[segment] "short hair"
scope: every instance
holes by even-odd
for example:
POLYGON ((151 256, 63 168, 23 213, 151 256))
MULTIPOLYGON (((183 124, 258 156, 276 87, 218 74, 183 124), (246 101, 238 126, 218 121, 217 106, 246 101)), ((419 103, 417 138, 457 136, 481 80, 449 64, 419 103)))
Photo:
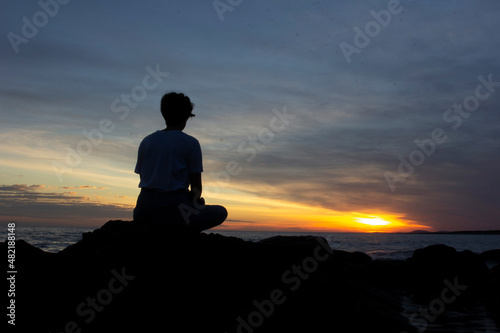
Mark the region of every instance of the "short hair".
POLYGON ((194 105, 187 96, 181 93, 171 92, 164 95, 161 100, 161 112, 164 119, 167 125, 172 125, 174 126, 180 124, 190 118, 196 116, 192 112, 194 105))

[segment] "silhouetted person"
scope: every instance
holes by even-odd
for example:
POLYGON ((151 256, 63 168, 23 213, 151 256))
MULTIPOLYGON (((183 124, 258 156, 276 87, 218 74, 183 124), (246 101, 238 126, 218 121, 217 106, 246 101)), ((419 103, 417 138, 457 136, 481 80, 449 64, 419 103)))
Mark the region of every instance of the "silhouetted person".
POLYGON ((141 190, 134 212, 134 221, 160 223, 177 229, 198 232, 214 227, 223 223, 227 216, 227 212, 224 207, 216 205, 205 205, 204 200, 201 196, 202 190, 201 172, 203 171, 201 149, 198 140, 191 136, 182 132, 186 125, 187 120, 195 116, 192 112, 194 106, 188 97, 182 94, 172 92, 164 95, 161 100, 161 112, 167 127, 163 130, 156 131, 144 138, 139 147, 137 164, 135 170, 140 176, 139 186, 141 190))

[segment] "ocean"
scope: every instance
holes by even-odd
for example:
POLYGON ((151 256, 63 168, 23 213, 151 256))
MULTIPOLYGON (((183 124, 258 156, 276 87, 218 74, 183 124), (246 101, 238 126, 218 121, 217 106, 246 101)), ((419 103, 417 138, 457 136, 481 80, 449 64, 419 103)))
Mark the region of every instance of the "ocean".
MULTIPOLYGON (((403 234, 381 233, 326 233, 304 232, 276 232, 211 230, 211 232, 227 236, 238 237, 248 241, 258 241, 265 238, 280 235, 288 236, 311 235, 324 237, 332 248, 351 252, 358 251, 366 253, 374 259, 405 259, 412 256, 413 250, 435 244, 445 244, 454 248, 459 251, 468 250, 476 253, 480 253, 487 250, 500 249, 500 235, 443 234, 403 234)), ((57 252, 82 239, 82 233, 92 231, 96 228, 86 227, 31 227, 17 225, 16 230, 16 239, 23 239, 29 243, 47 252, 57 252)), ((3 228, 0 234, 0 240, 6 240, 7 229, 3 228)))

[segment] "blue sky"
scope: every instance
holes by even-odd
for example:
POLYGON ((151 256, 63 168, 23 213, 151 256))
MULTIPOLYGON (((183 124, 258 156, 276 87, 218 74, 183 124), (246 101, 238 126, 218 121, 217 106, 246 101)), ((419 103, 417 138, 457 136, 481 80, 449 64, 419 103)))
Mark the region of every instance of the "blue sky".
POLYGON ((228 228, 300 230, 363 230, 354 224, 343 223, 339 216, 391 216, 402 229, 456 230, 500 228, 499 190, 500 138, 499 130, 500 82, 500 40, 496 31, 500 5, 497 1, 400 1, 236 1, 220 17, 212 1, 92 1, 46 2, 50 17, 36 1, 4 1, 1 8, 0 125, 0 219, 25 223, 99 225, 110 219, 129 219, 138 193, 138 176, 133 173, 138 145, 144 136, 165 126, 159 112, 159 99, 167 91, 185 92, 195 104, 195 116, 185 131, 199 139, 203 149, 207 203, 223 203, 229 210, 228 228), (356 26, 370 42, 347 58, 340 46, 343 42, 356 47, 356 26), (436 144, 429 156, 414 141, 426 142, 438 128, 447 140, 436 144), (365 30, 378 25, 371 10, 387 20, 378 30, 365 30), (413 172, 399 173, 401 158, 413 166, 413 172), (453 105, 467 102, 473 111, 453 111, 453 105), (228 177, 224 172, 230 162, 240 171, 228 177), (27 21, 39 24, 36 34, 25 26, 27 21), (288 217, 300 211, 303 222, 288 217), (83 133, 93 133, 94 143, 83 133), (113 112, 125 105, 128 111, 113 112), (150 74, 154 72, 161 73, 157 80, 150 74), (494 82, 487 89, 483 80, 494 82))

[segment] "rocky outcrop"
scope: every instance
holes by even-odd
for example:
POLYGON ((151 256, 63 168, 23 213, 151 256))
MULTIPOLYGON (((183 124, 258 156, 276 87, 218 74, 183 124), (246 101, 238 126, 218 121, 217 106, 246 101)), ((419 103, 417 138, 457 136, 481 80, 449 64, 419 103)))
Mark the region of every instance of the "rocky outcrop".
POLYGON ((254 242, 213 234, 190 234, 174 232, 163 227, 120 221, 110 221, 95 231, 84 234, 81 241, 56 254, 44 252, 22 241, 17 242, 16 329, 29 332, 241 332, 418 332, 418 323, 403 311, 403 298, 426 304, 444 294, 447 302, 459 293, 462 306, 480 302, 494 311, 499 302, 499 269, 488 270, 482 257, 467 251, 459 252, 443 245, 417 250, 412 258, 405 261, 375 261, 363 253, 332 250, 323 238, 308 236, 286 237, 280 236, 254 242), (443 288, 450 288, 443 294, 443 288))

